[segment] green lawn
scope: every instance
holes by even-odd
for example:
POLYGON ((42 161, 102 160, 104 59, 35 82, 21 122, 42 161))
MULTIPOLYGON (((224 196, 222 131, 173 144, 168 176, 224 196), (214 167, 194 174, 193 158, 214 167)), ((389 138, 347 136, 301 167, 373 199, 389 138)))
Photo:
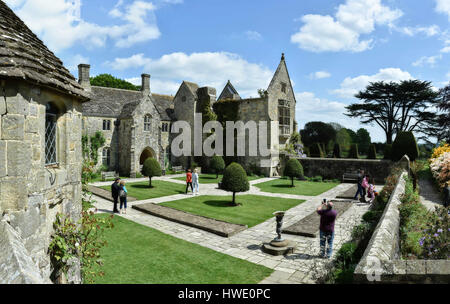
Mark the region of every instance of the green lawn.
MULTIPOLYGON (((216 174, 200 174, 199 177, 199 183, 202 184, 210 184, 217 183, 222 179, 222 175, 219 175, 218 179, 217 177, 216 179, 216 174)), ((249 181, 259 179, 262 177, 256 176, 248 176, 248 179, 249 181)), ((187 180, 185 176, 181 177, 172 178, 174 179, 183 181, 187 180)))
MULTIPOLYGON (((152 184, 153 188, 148 187, 149 183, 148 181, 133 183, 127 183, 126 186, 129 195, 136 198, 138 200, 142 200, 155 198, 172 195, 176 194, 185 193, 185 185, 165 181, 157 180, 152 180, 152 184)), ((101 188, 110 191, 111 185, 99 187, 101 188)))
POLYGON ((232 223, 246 225, 250 227, 254 226, 272 217, 274 212, 287 210, 299 204, 304 202, 304 200, 288 199, 261 196, 257 195, 243 195, 236 196, 236 202, 242 204, 241 206, 231 206, 232 197, 230 193, 230 196, 200 196, 174 201, 162 203, 160 205, 173 208, 187 212, 232 223))
POLYGON ((154 229, 132 222, 116 215, 113 220, 114 228, 106 231, 105 236, 109 244, 100 251, 104 262, 102 269, 106 276, 96 278, 95 284, 256 284, 271 274, 274 270, 217 252, 213 250, 162 233, 154 229))
POLYGON ((291 187, 291 179, 277 179, 267 182, 261 183, 254 185, 262 191, 272 193, 278 193, 300 195, 311 196, 315 196, 327 191, 339 185, 339 183, 325 182, 294 181, 295 187, 291 187))

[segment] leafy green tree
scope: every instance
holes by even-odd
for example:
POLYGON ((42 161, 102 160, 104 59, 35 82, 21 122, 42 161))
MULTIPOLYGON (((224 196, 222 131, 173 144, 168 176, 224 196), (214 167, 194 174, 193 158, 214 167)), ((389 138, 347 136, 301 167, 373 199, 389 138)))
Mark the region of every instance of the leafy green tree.
POLYGON ((127 81, 117 78, 109 74, 101 74, 94 77, 91 77, 90 80, 91 85, 94 86, 106 87, 122 89, 138 91, 141 89, 140 86, 136 86, 127 81))
POLYGON ((357 136, 357 142, 359 150, 364 154, 367 154, 371 143, 371 138, 369 133, 366 129, 362 128, 361 128, 356 131, 357 136))
POLYGON ((351 143, 357 143, 358 139, 356 132, 355 132, 352 130, 347 128, 345 129, 350 136, 351 140, 351 143))
POLYGON ((152 184, 151 181, 152 177, 159 176, 161 176, 162 172, 161 167, 158 161, 154 158, 148 157, 144 162, 141 172, 143 176, 145 176, 149 177, 149 188, 152 188, 152 184))
POLYGON ((436 113, 427 110, 438 104, 439 93, 434 91, 430 82, 417 80, 406 80, 399 83, 382 81, 369 84, 364 91, 360 91, 355 97, 363 101, 362 103, 357 103, 347 106, 347 116, 359 118, 363 124, 376 124, 383 129, 386 135, 386 143, 391 145, 393 135, 399 132, 406 131, 428 132, 427 128, 436 118, 436 113))
POLYGON ((352 136, 351 138, 349 131, 348 133, 348 129, 342 128, 337 132, 336 139, 336 143, 340 145, 344 150, 348 150, 349 149, 352 142, 352 136))
POLYGON ((391 156, 393 161, 398 161, 406 154, 412 162, 416 160, 419 155, 419 151, 417 143, 415 138, 412 132, 400 132, 396 137, 392 146, 392 154, 391 156))
POLYGON ((232 205, 237 206, 235 198, 235 192, 243 192, 248 191, 250 187, 247 175, 245 171, 241 165, 235 162, 234 162, 229 165, 225 169, 222 181, 222 188, 227 191, 233 192, 232 205))
POLYGON ((215 156, 212 157, 210 163, 210 167, 216 174, 216 178, 218 178, 219 173, 222 173, 225 167, 225 163, 223 157, 215 155, 215 156))
POLYGON ((291 187, 295 187, 294 182, 294 178, 299 178, 303 177, 303 168, 299 161, 296 159, 289 159, 286 165, 284 172, 284 176, 289 177, 291 180, 291 187))
POLYGON ((334 141, 336 138, 336 130, 330 125, 326 123, 320 122, 308 122, 305 126, 303 130, 300 131, 301 138, 303 142, 306 146, 310 146, 315 143, 321 143, 326 145, 332 140, 334 141))

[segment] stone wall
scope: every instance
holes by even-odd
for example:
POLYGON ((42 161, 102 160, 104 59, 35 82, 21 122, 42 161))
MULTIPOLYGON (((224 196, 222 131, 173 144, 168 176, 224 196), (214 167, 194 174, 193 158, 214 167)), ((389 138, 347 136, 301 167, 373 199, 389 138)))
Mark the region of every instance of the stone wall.
POLYGON ((103 164, 102 159, 102 153, 104 148, 110 148, 110 163, 108 171, 115 171, 117 167, 118 155, 118 136, 119 130, 115 123, 117 121, 115 118, 107 117, 101 117, 83 116, 83 127, 82 131, 83 135, 88 135, 89 138, 93 136, 98 131, 102 132, 102 133, 105 138, 105 143, 102 147, 98 149, 98 161, 96 165, 95 164, 95 169, 99 169, 103 164), (104 119, 110 121, 110 130, 103 130, 103 123, 104 119))
MULTIPOLYGON (((325 179, 337 179, 342 180, 343 174, 346 172, 355 172, 360 169, 364 169, 365 172, 375 179, 375 183, 380 184, 384 184, 384 179, 388 176, 393 165, 392 161, 382 160, 352 159, 319 158, 298 158, 303 167, 305 176, 311 177, 320 175, 325 179)), ((286 158, 284 156, 282 164, 282 173, 284 170, 284 166, 286 158)))
POLYGON ((50 262, 47 251, 53 229, 52 225, 58 212, 78 220, 81 216, 81 105, 78 100, 66 95, 18 81, 6 80, 0 90, 0 231, 0 283, 48 283, 51 272, 50 262), (46 105, 50 101, 60 110, 57 119, 57 165, 45 166, 45 121, 46 105))
MULTIPOLYGON (((130 149, 131 153, 130 168, 130 177, 135 177, 140 170, 141 169, 140 158, 145 149, 148 149, 152 151, 152 156, 160 162, 161 168, 163 165, 163 160, 160 156, 161 146, 161 122, 159 113, 149 98, 147 97, 140 102, 140 103, 133 112, 133 116, 131 130, 131 144, 130 149), (144 120, 146 115, 151 115, 151 125, 150 130, 144 130, 144 120)), ((121 138, 120 142, 128 140, 122 137, 128 135, 120 133, 121 138)))
POLYGON ((400 239, 399 233, 400 225, 400 215, 398 207, 401 203, 401 196, 404 194, 407 174, 404 170, 389 200, 382 216, 362 257, 354 272, 354 278, 356 282, 365 283, 450 283, 450 260, 400 260, 400 239))

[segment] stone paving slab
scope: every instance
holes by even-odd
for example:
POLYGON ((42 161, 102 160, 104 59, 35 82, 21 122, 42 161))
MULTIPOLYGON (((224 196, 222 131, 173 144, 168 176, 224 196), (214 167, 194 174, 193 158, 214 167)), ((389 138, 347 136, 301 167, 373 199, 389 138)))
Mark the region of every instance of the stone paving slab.
MULTIPOLYGON (((152 203, 133 205, 132 208, 140 211, 149 214, 192 227, 207 231, 225 237, 229 237, 248 228, 246 225, 240 225, 226 222, 210 218, 189 213, 172 208, 167 207, 152 203)), ((191 235, 195 235, 192 232, 191 235)))
MULTIPOLYGON (((319 231, 320 217, 315 210, 314 212, 292 225, 282 230, 283 233, 291 234, 309 237, 313 237, 313 238, 317 237, 319 231)), ((337 217, 341 216, 341 215, 351 207, 353 203, 350 201, 340 201, 334 200, 334 205, 333 209, 337 210, 337 217)))
MULTIPOLYGON (((107 190, 100 188, 97 187, 92 185, 88 185, 88 190, 94 194, 95 195, 103 198, 112 202, 114 201, 111 195, 111 192, 107 190)), ((131 196, 127 196, 127 202, 136 201, 137 201, 137 199, 131 196)))
POLYGON ((344 191, 337 196, 336 197, 336 198, 347 199, 353 199, 356 193, 357 189, 357 185, 355 185, 344 191))

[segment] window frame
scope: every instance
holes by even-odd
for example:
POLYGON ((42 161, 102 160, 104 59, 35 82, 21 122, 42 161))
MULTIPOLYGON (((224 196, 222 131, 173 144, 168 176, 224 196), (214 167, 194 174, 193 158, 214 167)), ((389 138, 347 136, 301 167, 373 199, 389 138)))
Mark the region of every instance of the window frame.
POLYGON ((110 131, 111 129, 111 120, 107 119, 103 119, 103 131, 110 131), (106 123, 106 128, 105 126, 106 123))
POLYGON ((278 102, 278 114, 279 130, 280 134, 285 135, 290 133, 291 115, 291 111, 290 102, 287 100, 281 100, 281 98, 278 102))
POLYGON ((54 103, 50 102, 46 104, 45 118, 44 153, 44 162, 46 167, 55 167, 59 166, 58 158, 58 127, 57 123, 59 114, 60 114, 58 109, 54 103), (49 130, 48 132, 50 117, 52 126, 50 126, 53 140, 49 143, 49 130), (54 151, 51 156, 52 159, 49 158, 49 152, 48 150, 49 144, 51 144, 54 151))
POLYGON ((102 150, 102 165, 104 165, 108 167, 109 169, 111 162, 111 151, 110 147, 104 147, 102 150), (105 158, 106 160, 106 165, 105 162, 105 158), (105 154, 106 151, 106 156, 105 154))
POLYGON ((151 131, 152 116, 150 114, 146 114, 144 117, 144 131, 149 132, 147 131, 151 131))

